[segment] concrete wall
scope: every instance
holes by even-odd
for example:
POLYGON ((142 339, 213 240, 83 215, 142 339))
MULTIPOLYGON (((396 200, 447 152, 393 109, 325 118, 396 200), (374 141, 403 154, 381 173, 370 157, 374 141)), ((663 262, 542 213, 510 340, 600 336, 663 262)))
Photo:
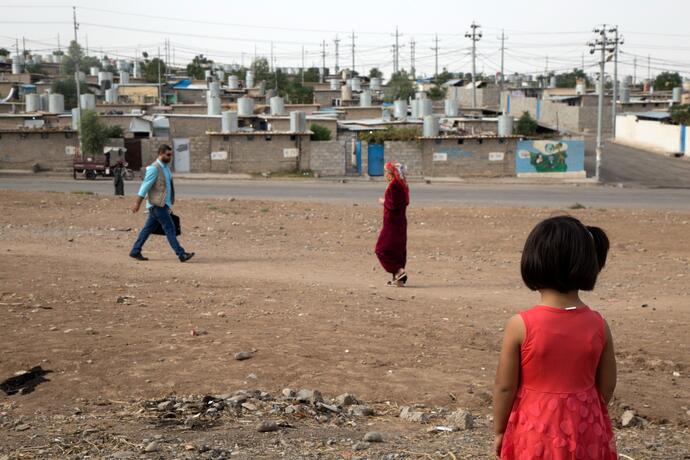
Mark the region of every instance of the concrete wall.
MULTIPOLYGON (((308 129, 313 124, 325 127, 331 131, 331 136, 332 140, 337 139, 337 119, 331 119, 313 118, 307 117, 306 124, 308 129)), ((290 121, 289 117, 266 117, 267 121, 271 124, 271 130, 276 131, 290 131, 290 121)))
POLYGON ((179 89, 174 91, 177 97, 177 102, 180 104, 206 104, 206 95, 205 90, 199 89, 179 89))
POLYGON ((350 159, 351 153, 350 142, 343 140, 333 140, 329 141, 313 141, 310 145, 311 150, 310 155, 309 169, 321 176, 344 176, 346 172, 346 164, 350 159))
POLYGON ((517 142, 516 138, 448 138, 444 139, 422 138, 421 142, 423 170, 426 177, 515 177, 515 153, 517 142), (490 159, 490 152, 494 158, 498 152, 503 154, 501 159, 490 159), (433 154, 442 154, 436 156, 436 161, 433 154), (445 161, 439 161, 444 157, 445 153, 445 161))
POLYGON ((199 114, 203 115, 207 114, 208 109, 205 103, 201 104, 176 104, 172 105, 172 112, 170 113, 177 114, 199 114))
MULTIPOLYGON (((129 130, 130 124, 133 118, 137 118, 139 116, 129 115, 107 115, 101 114, 99 118, 100 118, 102 122, 108 126, 119 126, 126 132, 129 130)), ((71 120, 69 119, 71 125, 71 120)))
MULTIPOLYGON (((0 103, 0 114, 7 113, 19 113, 24 111, 24 106, 25 106, 24 102, 7 102, 5 103, 0 103)), ((2 97, 1 93, 0 97, 2 97)))
POLYGON ((333 107, 333 99, 340 98, 341 92, 340 90, 334 91, 326 90, 328 91, 314 91, 314 103, 318 104, 322 107, 333 107))
POLYGON ((222 122, 220 116, 172 116, 168 118, 170 125, 170 134, 171 138, 189 138, 197 136, 204 136, 207 131, 220 132, 222 122))
POLYGON ((277 172, 295 171, 299 169, 309 169, 311 145, 309 135, 298 135, 262 133, 251 135, 229 135, 215 134, 207 136, 209 140, 209 149, 205 154, 193 144, 191 145, 192 172, 223 172, 246 173, 277 172), (227 152, 227 159, 211 160, 211 152, 227 152), (286 157, 286 149, 295 149, 299 149, 299 157, 286 157))
MULTIPOLYGON (((616 142, 650 150, 662 153, 685 153, 686 155, 690 153, 690 141, 686 137, 685 145, 682 145, 681 135, 682 127, 678 125, 674 125, 664 124, 657 121, 647 120, 638 120, 636 116, 632 115, 617 115, 616 142), (681 152, 681 148, 684 148, 685 152, 681 152)), ((689 134, 686 128, 686 135, 689 134)))
MULTIPOLYGON (((477 107, 483 107, 493 109, 498 109, 500 102, 500 89, 492 87, 490 88, 479 88, 476 90, 477 100, 477 107)), ((473 107, 473 91, 471 88, 455 87, 449 87, 446 92, 449 99, 456 99, 459 103, 460 107, 473 107)))
POLYGON ((133 110, 150 111, 152 104, 96 104, 96 112, 101 113, 117 111, 126 114, 131 114, 133 110))
POLYGON ((384 144, 384 162, 397 162, 405 164, 408 172, 408 176, 420 176, 424 175, 422 157, 421 143, 416 142, 386 141, 384 144))
MULTIPOLYGON (((308 115, 313 113, 319 111, 321 105, 317 104, 284 104, 285 112, 288 114, 293 111, 300 111, 304 112, 308 115)), ((267 105, 265 109, 266 111, 270 110, 270 106, 267 105)))
POLYGON ((32 165, 37 163, 44 168, 60 171, 72 171, 73 157, 66 153, 66 147, 78 147, 78 139, 76 133, 72 131, 56 131, 18 132, 0 131, 0 169, 15 169, 26 170, 31 169, 32 165))

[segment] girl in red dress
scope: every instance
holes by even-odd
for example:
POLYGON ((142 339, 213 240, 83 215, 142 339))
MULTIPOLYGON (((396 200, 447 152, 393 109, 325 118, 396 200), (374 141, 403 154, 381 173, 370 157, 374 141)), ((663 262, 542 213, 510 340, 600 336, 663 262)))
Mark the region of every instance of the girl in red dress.
POLYGON ((616 366, 612 336, 608 325, 600 314, 591 309, 580 299, 579 290, 593 290, 600 270, 604 267, 610 243, 604 231, 597 227, 584 226, 579 220, 567 215, 544 220, 535 227, 527 238, 521 259, 521 275, 527 287, 541 293, 541 303, 512 317, 507 324, 497 372, 494 393, 495 453, 503 460, 543 459, 548 460, 617 460, 617 454, 607 407, 616 385, 616 366))
POLYGON ((406 208, 409 204, 409 190, 404 173, 404 168, 401 164, 388 162, 384 167, 384 174, 389 183, 383 198, 379 198, 379 203, 384 206, 383 227, 381 231, 375 248, 375 252, 383 268, 392 275, 392 280, 387 283, 393 286, 403 287, 408 279, 405 269, 406 263, 407 229, 406 208))

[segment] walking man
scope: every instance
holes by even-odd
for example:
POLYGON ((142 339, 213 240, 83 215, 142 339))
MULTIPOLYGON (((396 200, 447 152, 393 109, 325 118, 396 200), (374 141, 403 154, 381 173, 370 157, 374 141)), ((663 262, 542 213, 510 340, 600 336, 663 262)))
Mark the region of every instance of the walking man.
POLYGON ((145 177, 131 210, 134 214, 139 211, 142 201, 147 197, 147 207, 149 214, 147 220, 130 252, 129 256, 143 262, 149 259, 142 255, 142 247, 154 229, 160 224, 170 245, 181 262, 186 262, 194 256, 194 252, 187 252, 182 248, 177 239, 175 226, 171 216, 171 209, 174 203, 175 195, 172 173, 168 165, 172 159, 172 150, 170 146, 163 144, 158 147, 158 159, 147 167, 145 177))

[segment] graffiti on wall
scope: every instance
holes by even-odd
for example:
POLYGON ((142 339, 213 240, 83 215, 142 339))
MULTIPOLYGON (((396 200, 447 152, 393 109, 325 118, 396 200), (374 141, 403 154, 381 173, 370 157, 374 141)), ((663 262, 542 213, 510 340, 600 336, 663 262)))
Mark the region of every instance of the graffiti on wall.
POLYGON ((516 160, 516 173, 528 173, 567 172, 576 172, 584 170, 584 141, 580 140, 525 140, 518 142, 516 160))

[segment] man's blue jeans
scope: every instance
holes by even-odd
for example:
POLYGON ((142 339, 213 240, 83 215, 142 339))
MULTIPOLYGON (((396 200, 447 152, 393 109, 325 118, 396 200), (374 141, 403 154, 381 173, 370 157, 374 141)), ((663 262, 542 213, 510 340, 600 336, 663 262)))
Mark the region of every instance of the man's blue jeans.
POLYGON ((167 239, 170 245, 178 257, 182 256, 186 253, 179 243, 176 236, 175 226, 170 215, 170 210, 168 206, 163 207, 153 206, 148 209, 149 214, 147 220, 129 254, 135 256, 141 253, 144 244, 159 222, 164 231, 167 239))

